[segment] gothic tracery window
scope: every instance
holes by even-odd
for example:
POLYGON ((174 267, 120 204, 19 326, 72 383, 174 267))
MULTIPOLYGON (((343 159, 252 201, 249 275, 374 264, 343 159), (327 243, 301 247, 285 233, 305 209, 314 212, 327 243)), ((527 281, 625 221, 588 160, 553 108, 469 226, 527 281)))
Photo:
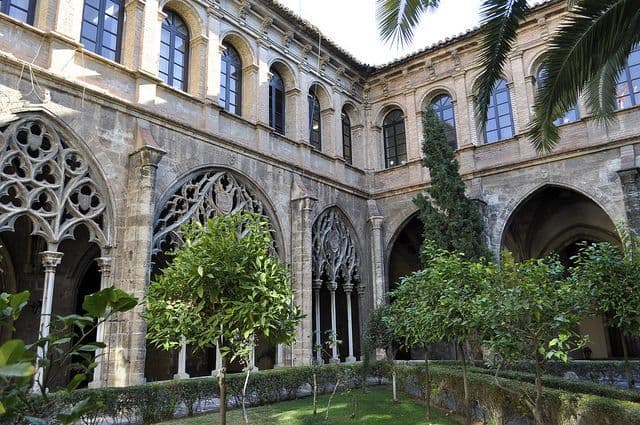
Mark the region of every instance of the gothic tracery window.
POLYGON ((187 91, 188 71, 189 32, 185 23, 179 15, 171 10, 166 10, 167 15, 162 24, 160 49, 159 72, 160 78, 167 84, 177 89, 187 91))
POLYGON ((124 18, 124 0, 85 0, 81 30, 81 37, 80 41, 86 49, 113 61, 120 61, 122 30, 124 18))
POLYGON ((405 126, 404 121, 404 116, 401 110, 395 109, 388 113, 385 118, 383 124, 383 132, 385 155, 385 167, 388 168, 404 164, 407 159, 405 126))
POLYGON ((455 150, 457 149, 457 143, 456 130, 455 117, 452 97, 446 94, 441 94, 433 99, 431 103, 435 113, 444 124, 446 133, 447 140, 450 146, 455 150))
POLYGON ((227 111, 241 116, 242 84, 242 62, 239 54, 236 49, 227 42, 223 42, 223 46, 224 50, 222 54, 221 63, 221 76, 220 87, 219 104, 227 111))
POLYGON ((514 128, 510 95, 509 87, 504 79, 496 81, 490 100, 485 127, 484 135, 485 143, 491 143, 510 138, 514 135, 514 128))
POLYGON ((36 0, 0 0, 0 13, 4 14, 33 26, 35 13, 36 0))

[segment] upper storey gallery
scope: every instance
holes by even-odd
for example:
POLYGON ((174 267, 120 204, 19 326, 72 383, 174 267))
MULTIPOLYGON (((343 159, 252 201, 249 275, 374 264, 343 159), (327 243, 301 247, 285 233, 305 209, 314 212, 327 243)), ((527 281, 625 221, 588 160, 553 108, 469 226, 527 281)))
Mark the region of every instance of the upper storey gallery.
MULTIPOLYGON (((449 143, 456 149, 479 147, 505 141, 517 142, 525 139, 536 87, 545 74, 539 63, 549 35, 560 20, 565 8, 564 1, 551 1, 538 7, 521 29, 517 44, 505 68, 504 78, 495 85, 485 126, 475 121, 473 89, 477 77, 478 33, 474 31, 378 69, 361 64, 281 6, 270 0, 250 1, 233 0, 200 2, 187 0, 160 2, 113 0, 62 0, 56 3, 34 0, 0 0, 0 10, 8 30, 0 40, 1 50, 73 82, 96 89, 128 104, 132 103, 213 134, 254 143, 255 129, 270 133, 270 138, 304 150, 310 166, 319 160, 356 166, 351 171, 392 169, 420 161, 421 113, 430 104, 447 125, 449 143)), ((618 80, 618 109, 630 109, 640 104, 640 49, 634 50, 618 80)), ((583 122, 590 114, 582 100, 556 123, 562 126, 583 122)), ((269 152, 278 156, 280 147, 269 152)))

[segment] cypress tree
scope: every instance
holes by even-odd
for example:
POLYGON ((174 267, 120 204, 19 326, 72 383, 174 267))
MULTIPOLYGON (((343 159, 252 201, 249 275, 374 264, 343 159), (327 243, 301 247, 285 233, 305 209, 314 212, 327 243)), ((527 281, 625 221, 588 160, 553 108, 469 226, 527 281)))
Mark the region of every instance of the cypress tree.
POLYGON ((433 240, 438 247, 450 251, 456 251, 464 254, 469 260, 476 260, 482 257, 489 258, 490 254, 485 245, 482 238, 483 225, 477 204, 465 195, 465 185, 460 175, 458 162, 455 158, 454 149, 448 144, 445 124, 436 114, 432 107, 427 107, 424 113, 423 120, 423 128, 424 140, 422 146, 423 155, 422 164, 430 170, 431 184, 425 194, 421 193, 414 198, 414 202, 420 210, 420 218, 424 225, 424 240, 433 240))

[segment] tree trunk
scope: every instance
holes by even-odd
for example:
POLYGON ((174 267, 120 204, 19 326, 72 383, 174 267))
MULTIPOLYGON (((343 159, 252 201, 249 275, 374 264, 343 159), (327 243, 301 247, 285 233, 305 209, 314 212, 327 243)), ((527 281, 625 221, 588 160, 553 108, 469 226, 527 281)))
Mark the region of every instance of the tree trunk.
POLYGON ((432 417, 431 410, 431 385, 432 387, 429 365, 429 354, 428 349, 426 344, 425 346, 425 356, 426 382, 426 390, 425 388, 426 398, 427 420, 429 423, 432 417))
POLYGON ((242 407, 244 420, 246 425, 249 425, 249 419, 246 407, 246 392, 250 375, 251 369, 251 365, 250 367, 249 362, 247 362, 247 367, 245 380, 242 393, 242 407))
POLYGON ((633 389, 635 386, 629 363, 628 348, 625 336, 624 330, 620 327, 620 334, 623 351, 625 376, 627 381, 627 385, 629 389, 633 389))
POLYGON ((468 384, 466 360, 465 351, 463 343, 458 343, 459 346, 462 364, 463 381, 464 395, 464 401, 465 423, 467 425, 471 425, 471 414, 470 397, 468 384))
POLYGON ((390 364, 392 375, 392 394, 393 402, 396 403, 398 402, 397 393, 397 376, 394 358, 395 356, 392 350, 388 349, 384 351, 386 351, 387 360, 390 364))
POLYGON ((339 386, 341 382, 341 378, 338 378, 331 394, 328 401, 327 408, 324 419, 323 423, 324 425, 328 425, 329 421, 329 413, 331 405, 331 403, 339 386))
POLYGON ((222 367, 219 371, 218 378, 219 383, 220 399, 220 425, 226 425, 226 383, 225 376, 226 372, 227 360, 224 356, 222 362, 222 367))
POLYGON ((317 371, 316 366, 312 366, 313 386, 312 390, 313 392, 313 415, 317 415, 317 371))
POLYGON ((542 375, 542 370, 539 356, 537 354, 535 364, 536 376, 535 380, 536 392, 536 397, 534 407, 534 421, 536 425, 544 425, 543 411, 542 406, 542 394, 543 390, 542 375))

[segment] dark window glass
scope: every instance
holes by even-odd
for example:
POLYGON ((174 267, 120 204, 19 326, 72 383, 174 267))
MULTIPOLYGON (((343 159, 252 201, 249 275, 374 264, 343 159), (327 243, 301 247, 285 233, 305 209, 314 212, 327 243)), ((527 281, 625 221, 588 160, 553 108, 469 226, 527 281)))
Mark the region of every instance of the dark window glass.
POLYGON ((402 111, 397 109, 388 113, 383 122, 383 128, 385 155, 385 167, 388 168, 395 166, 404 164, 407 160, 406 151, 406 140, 404 118, 402 111))
POLYGON ((122 27, 124 16, 123 0, 85 0, 84 6, 80 40, 86 49, 94 52, 108 59, 115 61, 120 61, 120 49, 122 34, 122 27))
POLYGON ((445 94, 437 96, 432 102, 432 105, 436 114, 445 125, 447 140, 450 146, 455 150, 457 149, 457 144, 454 109, 451 97, 445 94))
POLYGON ((351 129, 351 125, 350 120, 347 114, 343 110, 342 117, 342 131, 343 153, 343 158, 347 163, 352 164, 352 146, 351 129))
POLYGON ((640 104, 640 44, 636 44, 629 56, 625 66, 620 72, 618 76, 618 82, 616 86, 617 105, 619 109, 625 109, 640 104))
POLYGON ((488 111, 487 119, 485 123, 485 130, 484 135, 485 139, 485 143, 490 143, 506 139, 512 137, 514 133, 513 121, 510 96, 509 89, 505 80, 502 79, 497 81, 491 96, 488 111))
POLYGON ((0 3, 0 12, 33 26, 34 21, 36 0, 2 0, 0 3))
POLYGON ((269 83, 269 125, 277 132, 281 134, 285 134, 285 113, 284 84, 282 78, 273 68, 271 71, 271 77, 269 83))
POLYGON ((241 116, 241 94, 242 72, 242 64, 239 53, 229 43, 223 42, 224 51, 221 60, 221 80, 219 104, 227 111, 241 116))
POLYGON ((308 96, 309 118, 309 139, 310 143, 313 147, 317 149, 321 149, 321 117, 320 104, 317 96, 313 87, 309 92, 308 96))
POLYGON ((187 81, 189 34, 188 29, 181 17, 171 10, 164 11, 167 15, 162 24, 161 35, 159 74, 160 78, 167 84, 172 86, 177 89, 187 91, 187 81))
MULTIPOLYGON (((555 120, 554 123, 557 126, 577 121, 579 119, 579 115, 578 111, 577 106, 575 106, 566 112, 564 116, 555 120)), ((541 67, 538 71, 536 78, 536 85, 540 84, 546 76, 547 72, 545 68, 541 67)))

